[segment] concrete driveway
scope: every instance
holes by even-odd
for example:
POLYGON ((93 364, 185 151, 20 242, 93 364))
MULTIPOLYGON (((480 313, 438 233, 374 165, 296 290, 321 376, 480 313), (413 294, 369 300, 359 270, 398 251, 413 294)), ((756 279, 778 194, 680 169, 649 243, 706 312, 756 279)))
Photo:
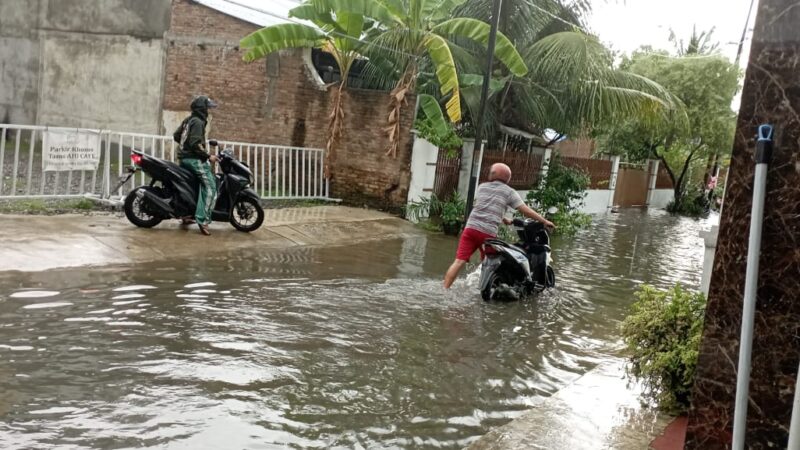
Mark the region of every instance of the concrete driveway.
POLYGON ((0 227, 3 231, 3 244, 0 248, 0 271, 40 271, 52 268, 137 263, 164 259, 189 257, 242 248, 278 249, 299 246, 342 245, 351 242, 399 237, 423 232, 406 221, 384 213, 362 209, 338 206, 309 207, 267 210, 264 225, 254 233, 237 232, 229 223, 215 223, 211 225, 212 237, 201 236, 196 226, 182 227, 176 220, 166 221, 153 229, 140 229, 128 222, 124 215, 108 214, 40 216, 32 215, 0 215, 0 227))

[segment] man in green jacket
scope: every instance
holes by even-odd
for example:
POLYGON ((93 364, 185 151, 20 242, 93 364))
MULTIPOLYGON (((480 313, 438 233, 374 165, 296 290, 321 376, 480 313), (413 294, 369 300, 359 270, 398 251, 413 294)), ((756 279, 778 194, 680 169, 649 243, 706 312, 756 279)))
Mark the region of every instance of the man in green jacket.
MULTIPOLYGON (((210 235, 209 226, 212 220, 212 212, 216 201, 217 191, 216 179, 210 164, 216 162, 216 155, 209 153, 206 148, 209 114, 208 110, 217 107, 216 103, 206 96, 198 96, 191 103, 192 114, 184 120, 172 136, 181 145, 178 155, 180 166, 192 172, 200 182, 199 192, 195 214, 195 219, 203 235, 210 235)), ((185 219, 183 223, 189 223, 185 219)))

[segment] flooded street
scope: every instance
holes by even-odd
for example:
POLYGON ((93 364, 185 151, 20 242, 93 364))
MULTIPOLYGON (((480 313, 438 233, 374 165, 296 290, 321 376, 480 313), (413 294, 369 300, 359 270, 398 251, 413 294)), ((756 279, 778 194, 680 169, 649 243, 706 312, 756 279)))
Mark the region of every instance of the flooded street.
POLYGON ((59 270, 37 273, 0 273, 0 448, 273 448, 277 446, 324 448, 462 447, 557 391, 606 359, 617 358, 621 347, 618 328, 640 282, 665 287, 679 281, 695 289, 700 283, 703 243, 697 232, 708 223, 633 210, 601 217, 576 237, 552 242, 558 288, 537 298, 510 304, 484 304, 475 288, 460 280, 451 292, 441 290, 441 277, 454 256, 456 240, 440 236, 423 236, 334 247, 260 251, 253 249, 190 261, 167 261, 131 266, 59 270))

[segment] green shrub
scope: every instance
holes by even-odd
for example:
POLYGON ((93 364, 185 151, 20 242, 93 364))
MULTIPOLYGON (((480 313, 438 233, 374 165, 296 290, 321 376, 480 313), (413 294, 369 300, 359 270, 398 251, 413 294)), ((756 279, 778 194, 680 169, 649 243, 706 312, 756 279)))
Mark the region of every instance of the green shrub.
POLYGON ((418 118, 414 125, 420 137, 425 139, 437 147, 447 150, 450 157, 454 157, 459 149, 463 147, 463 141, 457 134, 452 125, 448 123, 447 134, 441 134, 427 117, 418 118))
MULTIPOLYGON (((666 210, 673 214, 696 218, 707 216, 710 209, 711 205, 706 192, 699 186, 691 183, 685 190, 680 202, 672 201, 667 205, 666 210)), ((711 198, 713 202, 714 197, 711 198)))
POLYGON ((633 304, 631 313, 624 321, 622 327, 623 338, 630 355, 630 363, 627 368, 628 373, 641 381, 645 389, 645 396, 658 402, 660 408, 668 413, 678 414, 684 412, 689 408, 702 331, 706 302, 703 294, 686 290, 678 284, 669 290, 659 290, 644 284, 636 294, 638 300, 633 304))
POLYGON ((417 201, 410 202, 404 209, 405 217, 410 220, 419 221, 427 217, 427 223, 426 228, 431 228, 430 224, 435 225, 438 230, 446 229, 453 230, 459 228, 465 221, 464 215, 466 206, 466 200, 457 192, 453 192, 449 198, 443 201, 433 194, 428 198, 421 198, 417 201))
POLYGON ((580 229, 588 226, 591 222, 590 216, 579 211, 591 181, 588 175, 578 169, 564 166, 557 154, 553 154, 550 160, 546 177, 540 188, 529 191, 526 200, 530 204, 542 214, 552 207, 558 208, 558 213, 548 218, 557 225, 555 233, 565 235, 573 235, 580 229))
POLYGON ((443 224, 461 224, 465 222, 465 219, 464 215, 466 207, 466 201, 458 192, 454 192, 449 199, 443 203, 440 217, 443 224))

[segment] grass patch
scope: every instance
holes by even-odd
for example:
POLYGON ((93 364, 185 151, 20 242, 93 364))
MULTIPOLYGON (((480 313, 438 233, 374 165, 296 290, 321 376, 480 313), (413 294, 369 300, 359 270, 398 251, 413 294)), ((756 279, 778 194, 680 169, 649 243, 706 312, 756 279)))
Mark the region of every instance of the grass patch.
POLYGON ((262 199, 261 202, 263 207, 267 209, 299 208, 302 207, 311 207, 335 204, 329 201, 309 199, 262 199))
POLYGON ((86 198, 79 199, 30 199, 8 200, 0 201, 0 214, 19 214, 42 215, 50 215, 70 213, 85 213, 101 211, 110 211, 110 208, 86 198))

